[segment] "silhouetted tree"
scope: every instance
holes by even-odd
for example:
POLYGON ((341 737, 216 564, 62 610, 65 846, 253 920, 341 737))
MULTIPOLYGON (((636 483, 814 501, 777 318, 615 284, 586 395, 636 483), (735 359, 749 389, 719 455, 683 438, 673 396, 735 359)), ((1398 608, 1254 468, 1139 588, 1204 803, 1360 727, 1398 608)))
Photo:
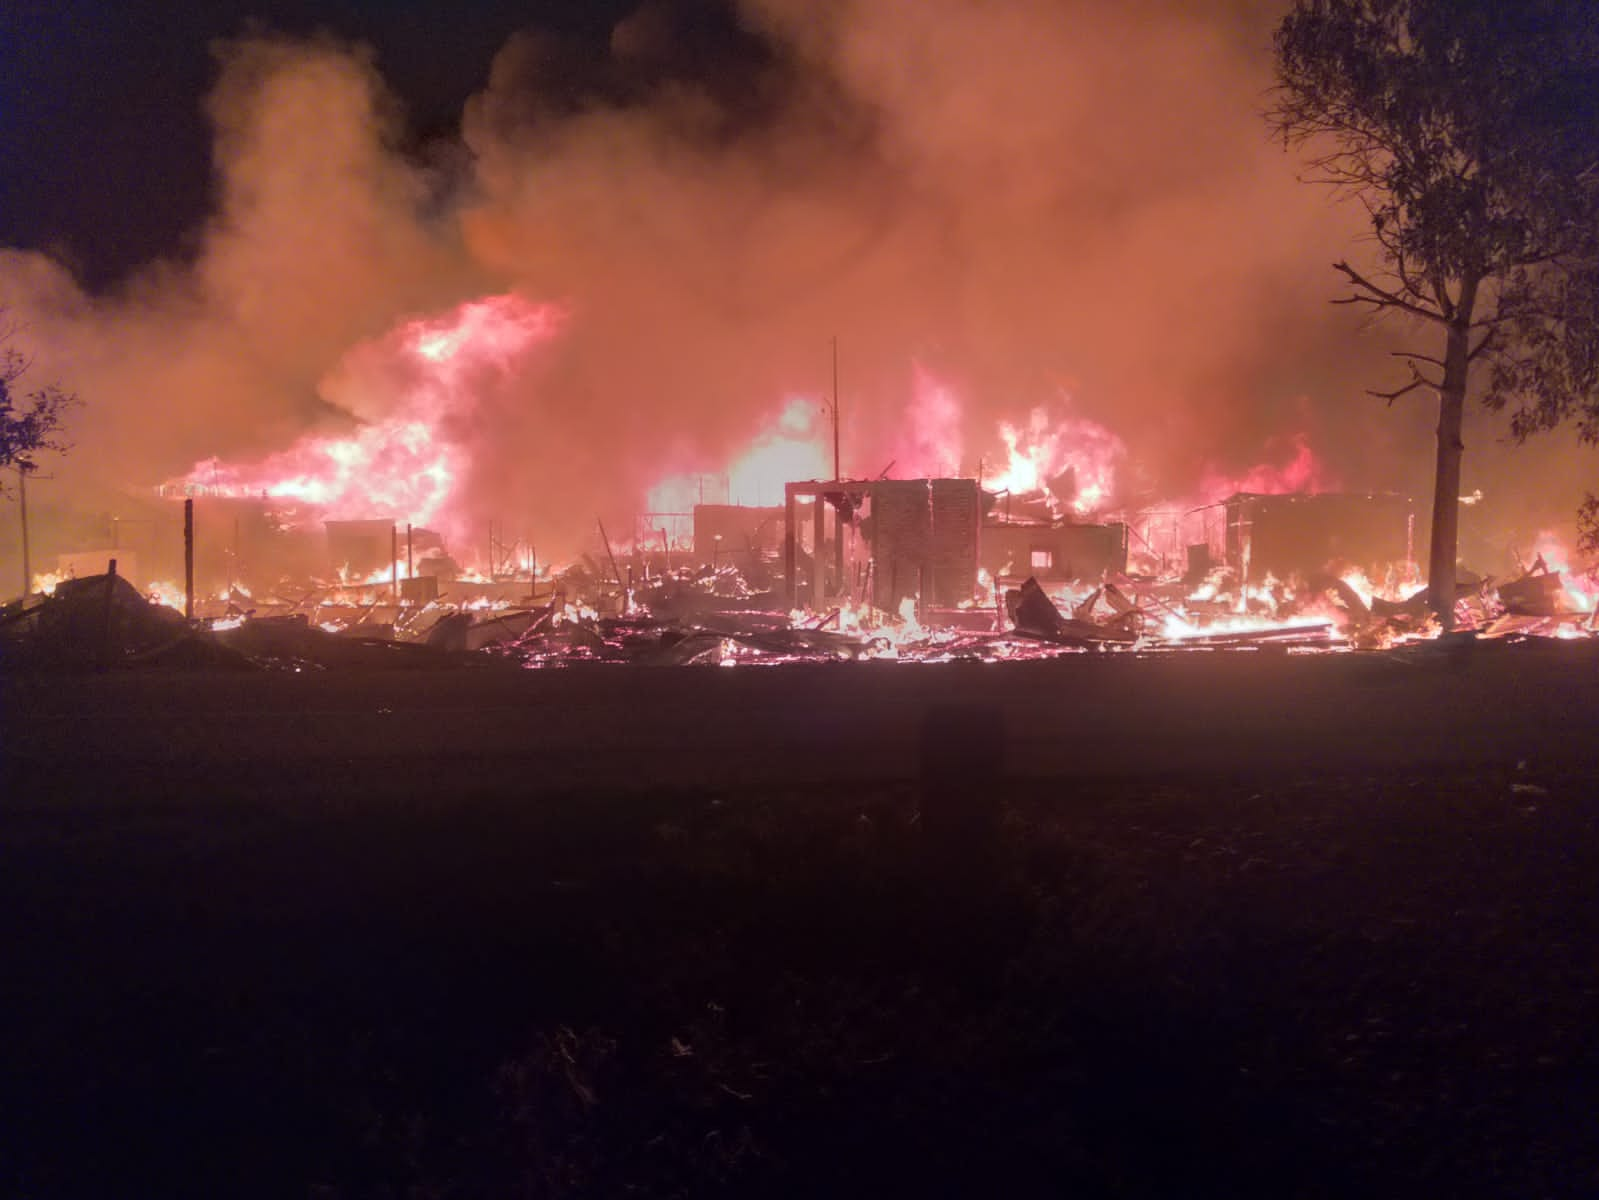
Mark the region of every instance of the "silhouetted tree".
MULTIPOLYGON (((1583 445, 1599 445, 1599 249, 1591 249, 1583 259, 1573 258, 1561 272, 1530 272, 1518 284, 1526 296, 1517 307, 1514 345, 1518 352, 1501 356, 1495 363, 1490 404, 1512 405, 1511 429, 1519 441, 1541 432, 1570 425, 1583 445)), ((1599 553, 1599 497, 1590 491, 1577 513, 1582 549, 1599 553)), ((1592 231, 1599 238, 1598 221, 1592 231)))
POLYGON ((0 310, 0 468, 10 467, 24 472, 36 469, 35 455, 41 451, 63 452, 69 447, 61 432, 65 413, 79 402, 77 397, 52 382, 25 392, 20 383, 30 366, 30 360, 10 342, 15 332, 14 327, 5 323, 4 310, 0 310))
POLYGON ((1277 86, 1269 119, 1284 144, 1309 150, 1315 179, 1354 197, 1367 211, 1380 260, 1374 271, 1343 261, 1333 264, 1350 286, 1340 302, 1407 316, 1437 331, 1431 353, 1400 351, 1409 368, 1408 381, 1374 395, 1393 401, 1413 391, 1428 388, 1438 396, 1437 454, 1428 571, 1430 605, 1447 628, 1452 624, 1464 403, 1473 374, 1486 378, 1486 403, 1516 409, 1515 425, 1523 434, 1576 412, 1589 413, 1586 436, 1599 435, 1594 342, 1599 296, 1592 271, 1599 234, 1599 4, 1577 0, 1298 0, 1275 35, 1277 86))

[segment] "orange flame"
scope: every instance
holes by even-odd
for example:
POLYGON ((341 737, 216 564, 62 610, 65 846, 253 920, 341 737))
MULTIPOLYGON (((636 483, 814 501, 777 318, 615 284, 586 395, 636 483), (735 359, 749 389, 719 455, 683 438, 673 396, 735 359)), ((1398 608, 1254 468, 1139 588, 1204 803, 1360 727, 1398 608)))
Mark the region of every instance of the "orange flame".
POLYGON ((998 430, 1007 452, 1007 464, 999 475, 987 477, 982 483, 988 490, 1018 494, 1043 493, 1056 511, 1068 507, 1079 516, 1103 509, 1115 495, 1117 468, 1127 451, 1122 440, 1106 428, 1088 419, 1052 415, 1047 408, 1033 408, 1024 427, 1004 421, 998 430))
POLYGON ((1336 481, 1312 451, 1306 433, 1297 433, 1287 441, 1293 449, 1292 458, 1280 465, 1262 463, 1239 475, 1231 475, 1214 468, 1208 469, 1201 480, 1199 504, 1213 504, 1238 493, 1272 494, 1305 493, 1318 493, 1336 488, 1336 481))
POLYGON ((252 464, 228 463, 216 458, 202 461, 171 487, 188 494, 298 501, 312 507, 321 519, 391 518, 429 526, 448 522, 449 510, 472 464, 465 448, 447 436, 450 424, 470 415, 477 405, 477 387, 487 370, 505 371, 531 346, 548 339, 557 327, 559 312, 509 293, 466 303, 445 317, 407 321, 386 338, 382 346, 407 369, 399 394, 384 396, 387 415, 365 423, 346 436, 304 436, 291 447, 252 464))
POLYGON ((885 457, 898 477, 932 477, 957 474, 962 460, 961 402, 951 387, 918 363, 914 369, 912 393, 896 440, 885 457))
POLYGON ((728 468, 729 503, 756 506, 782 504, 786 483, 792 480, 819 479, 830 477, 832 473, 824 442, 820 406, 812 399, 790 398, 773 427, 759 436, 747 451, 728 468))
POLYGON ((1599 577, 1592 566, 1574 566, 1574 557, 1561 538, 1551 531, 1544 530, 1538 534, 1531 551, 1531 558, 1534 563, 1540 556, 1548 570, 1560 573, 1564 598, 1569 609, 1574 612, 1593 613, 1599 603, 1599 577))
POLYGON ((649 489, 646 500, 649 512, 657 514, 685 514, 703 500, 748 506, 774 506, 783 504, 787 482, 829 478, 832 472, 821 407, 814 398, 791 396, 782 409, 720 474, 715 494, 704 493, 705 475, 691 471, 668 476, 649 489))

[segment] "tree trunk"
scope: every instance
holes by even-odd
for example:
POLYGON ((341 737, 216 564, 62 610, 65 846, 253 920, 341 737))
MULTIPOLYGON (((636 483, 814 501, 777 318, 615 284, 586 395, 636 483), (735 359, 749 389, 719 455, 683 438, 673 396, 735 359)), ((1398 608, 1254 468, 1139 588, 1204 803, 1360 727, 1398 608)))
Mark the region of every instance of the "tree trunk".
MULTIPOLYGON (((1446 632, 1453 628, 1455 595, 1461 465, 1463 449, 1462 427, 1469 368, 1469 334, 1470 304, 1462 300, 1463 313, 1449 324, 1442 382, 1439 392, 1439 421, 1437 429, 1436 465, 1428 571, 1429 605, 1446 632)), ((1475 288, 1462 289, 1469 296, 1475 288)))

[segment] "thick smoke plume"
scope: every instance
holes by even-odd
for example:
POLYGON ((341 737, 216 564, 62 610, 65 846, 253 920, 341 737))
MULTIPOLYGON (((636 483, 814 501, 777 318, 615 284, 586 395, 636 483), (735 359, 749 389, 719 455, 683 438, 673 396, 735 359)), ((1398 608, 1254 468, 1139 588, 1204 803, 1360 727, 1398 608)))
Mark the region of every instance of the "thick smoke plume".
POLYGON ((547 553, 575 552, 600 516, 623 525, 662 475, 720 469, 798 395, 822 403, 831 393, 830 340, 839 340, 845 474, 976 467, 1004 451, 1000 424, 1025 425, 1035 410, 1104 424, 1126 444, 1122 501, 1186 496, 1206 478, 1293 456, 1306 439, 1345 487, 1419 491, 1430 462, 1426 405, 1389 412, 1361 391, 1382 381, 1397 331, 1370 331, 1325 304, 1336 284, 1326 264, 1358 247, 1361 213, 1296 180, 1296 162, 1268 142, 1260 115, 1270 82, 1269 37, 1281 5, 1021 0, 994 6, 961 0, 749 0, 738 13, 746 49, 736 73, 685 69, 680 6, 650 4, 615 30, 608 62, 577 67, 534 30, 511 39, 464 112, 457 147, 432 147, 425 166, 401 151, 404 116, 360 47, 255 36, 220 48, 221 78, 207 103, 215 126, 216 207, 183 263, 153 264, 113 297, 85 295, 65 269, 33 252, 0 258, 0 292, 27 324, 41 366, 89 400, 58 486, 84 496, 180 476, 201 458, 261 458, 307 433, 331 433, 386 416, 386 396, 345 386, 349 356, 405 321, 508 290, 563 311, 562 333, 456 432, 472 463, 460 517, 534 531, 547 553))

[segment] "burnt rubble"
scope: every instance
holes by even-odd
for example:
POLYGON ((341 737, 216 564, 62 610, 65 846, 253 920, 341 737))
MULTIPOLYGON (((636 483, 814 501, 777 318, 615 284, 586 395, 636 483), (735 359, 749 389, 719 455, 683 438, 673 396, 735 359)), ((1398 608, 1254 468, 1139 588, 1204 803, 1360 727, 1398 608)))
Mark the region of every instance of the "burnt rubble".
MULTIPOLYGON (((597 664, 672 666, 892 660, 916 662, 1036 659, 1075 653, 1166 653, 1207 650, 1377 650, 1435 638, 1439 629, 1420 590, 1403 601, 1365 600, 1345 581, 1325 574, 1284 595, 1239 600, 1221 585, 1191 594, 1189 584, 1123 577, 1106 581, 1063 606, 1032 576, 1005 590, 992 609, 973 607, 892 616, 840 606, 813 614, 773 611, 771 589, 753 587, 732 567, 660 575, 637 589, 600 587, 578 602, 557 587, 539 602, 458 605, 443 595, 422 605, 399 603, 380 593, 365 601, 316 590, 244 611, 232 594, 222 617, 193 621, 145 596, 116 573, 62 581, 51 595, 34 595, 0 609, 0 666, 13 671, 100 671, 138 669, 328 670, 561 668, 597 664)), ((1459 587, 1456 628, 1464 638, 1586 637, 1595 634, 1594 614, 1576 610, 1567 600, 1561 575, 1540 560, 1515 580, 1464 580, 1459 587)))

